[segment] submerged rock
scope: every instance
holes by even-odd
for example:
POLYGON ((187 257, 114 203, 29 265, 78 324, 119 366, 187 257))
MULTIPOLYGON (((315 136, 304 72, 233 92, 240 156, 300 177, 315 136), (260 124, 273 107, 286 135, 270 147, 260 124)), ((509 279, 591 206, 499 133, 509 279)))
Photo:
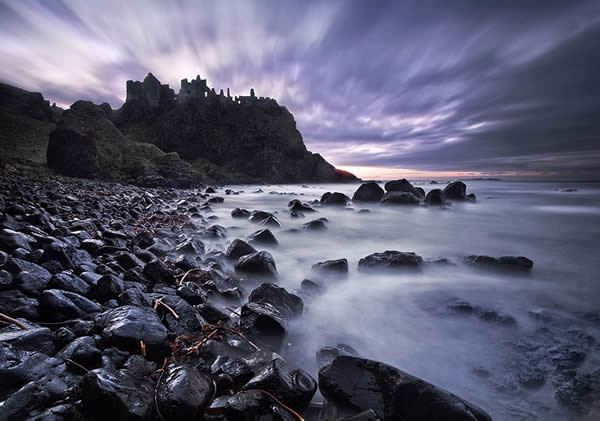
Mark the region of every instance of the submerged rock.
POLYGON ((425 197, 424 202, 426 204, 432 206, 441 206, 445 205, 445 198, 443 194, 441 189, 434 189, 430 191, 429 191, 425 197))
POLYGON ((345 195, 341 193, 337 192, 332 193, 328 192, 323 194, 320 200, 321 206, 346 206, 351 200, 345 195))
POLYGON ((339 356, 329 365, 324 366, 319 372, 319 386, 321 393, 343 413, 351 416, 371 408, 380 417, 386 420, 404 420, 491 421, 491 417, 480 408, 444 390, 391 366, 375 361, 348 356, 339 356))
POLYGON ((373 182, 361 184, 361 185, 354 194, 351 201, 358 202, 379 202, 385 193, 383 189, 377 183, 373 182))
POLYGON ((287 330, 287 321, 279 311, 269 303, 260 303, 250 302, 242 307, 240 319, 240 328, 242 332, 272 348, 276 352, 280 349, 287 330))
POLYGON ((258 252, 250 254, 240 257, 235 265, 235 271, 241 274, 253 276, 253 275, 266 278, 275 279, 279 278, 275 262, 271 254, 265 251, 258 252))
POLYGON ((248 243, 251 244, 263 245, 272 246, 277 246, 278 242, 274 235, 268 228, 264 228, 253 233, 248 236, 248 243))
POLYGON ((419 205, 420 202, 418 197, 412 193, 404 192, 393 191, 387 193, 383 196, 381 200, 381 204, 386 205, 419 205))
POLYGON ((385 251, 380 253, 374 253, 359 260, 358 267, 360 271, 379 270, 392 270, 415 269, 419 268, 422 265, 423 261, 422 257, 412 252, 385 251))
POLYGON ((458 201, 470 201, 468 200, 475 201, 475 194, 466 195, 466 184, 460 181, 455 181, 457 182, 452 182, 447 185, 443 190, 443 196, 447 199, 458 201))
POLYGON ((279 287, 270 283, 263 283, 252 291, 248 299, 249 302, 268 303, 277 309, 282 315, 288 319, 290 319, 301 316, 303 311, 303 300, 296 295, 289 293, 285 288, 279 287))
POLYGON ((257 252, 256 249, 246 242, 240 239, 236 239, 229 245, 226 251, 226 256, 230 259, 236 260, 243 256, 257 252))
POLYGON ((523 256, 503 256, 498 258, 482 255, 472 255, 466 257, 463 261, 465 264, 484 269, 491 269, 511 271, 530 271, 534 265, 533 261, 523 256))
POLYGON ((333 278, 340 279, 347 278, 349 269, 348 268, 348 263, 347 259, 343 258, 342 259, 330 260, 314 263, 311 268, 312 272, 321 277, 328 278, 333 278))

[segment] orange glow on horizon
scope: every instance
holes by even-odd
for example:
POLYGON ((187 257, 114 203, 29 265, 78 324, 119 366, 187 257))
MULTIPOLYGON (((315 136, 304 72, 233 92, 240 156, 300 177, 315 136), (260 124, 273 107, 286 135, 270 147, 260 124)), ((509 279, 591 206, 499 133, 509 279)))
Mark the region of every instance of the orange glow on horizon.
POLYGON ((427 171, 404 168, 378 167, 372 166, 345 166, 336 166, 337 169, 347 171, 364 180, 386 180, 403 178, 419 180, 448 180, 466 177, 499 177, 538 176, 541 174, 535 172, 519 173, 515 172, 491 173, 471 171, 465 171, 461 172, 453 171, 427 171))

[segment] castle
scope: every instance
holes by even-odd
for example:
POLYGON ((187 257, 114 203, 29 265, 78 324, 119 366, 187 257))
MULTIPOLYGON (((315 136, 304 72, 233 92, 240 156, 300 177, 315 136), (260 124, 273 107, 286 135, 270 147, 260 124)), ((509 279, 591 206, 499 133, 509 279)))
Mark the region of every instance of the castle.
POLYGON ((250 95, 231 97, 229 87, 226 94, 221 89, 218 95, 214 88, 209 88, 206 79, 201 79, 199 75, 189 83, 187 79, 181 80, 181 87, 178 94, 166 84, 162 84, 152 73, 148 73, 143 82, 128 80, 126 87, 126 102, 143 99, 147 101, 148 105, 152 108, 156 108, 163 104, 169 103, 173 101, 182 104, 190 102, 196 102, 217 103, 223 106, 233 105, 235 104, 243 106, 255 105, 258 106, 278 106, 277 102, 273 99, 268 97, 256 97, 254 89, 250 89, 250 95))

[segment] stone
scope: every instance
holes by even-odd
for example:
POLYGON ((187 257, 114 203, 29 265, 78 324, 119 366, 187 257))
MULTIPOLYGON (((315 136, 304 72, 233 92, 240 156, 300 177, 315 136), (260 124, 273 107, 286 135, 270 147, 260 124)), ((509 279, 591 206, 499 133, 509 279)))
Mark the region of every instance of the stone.
POLYGON ((419 192, 415 188, 409 181, 405 179, 397 180, 388 182, 384 185, 386 192, 402 192, 411 193, 418 197, 420 196, 419 192))
POLYGON ((80 395, 84 412, 89 419, 95 421, 104 421, 108 419, 121 420, 133 420, 140 421, 152 419, 154 407, 154 389, 152 380, 148 378, 139 378, 131 375, 125 370, 118 371, 106 368, 99 368, 86 373, 79 386, 80 395))
POLYGON ((201 419, 211 402, 215 391, 212 379, 208 376, 199 372, 195 367, 184 364, 172 364, 167 367, 166 372, 161 375, 157 388, 156 399, 158 409, 163 419, 168 420, 201 419))
MULTIPOLYGON (((101 367, 102 361, 102 353, 96 346, 96 340, 90 336, 83 336, 75 339, 70 343, 56 355, 59 358, 66 358, 76 362, 89 370, 101 367)), ((77 366, 72 368, 78 370, 77 366)))
POLYGON ((359 271, 382 270, 391 270, 393 271, 411 269, 417 269, 422 265, 423 261, 421 256, 417 255, 413 252, 385 251, 380 253, 374 253, 359 260, 358 267, 359 271))
POLYGON ((302 203, 299 199, 294 199, 288 203, 288 207, 291 212, 316 212, 310 205, 306 203, 302 203))
POLYGON ((236 260, 243 256, 257 252, 257 250, 245 241, 240 239, 236 239, 229 245, 227 249, 225 254, 228 259, 236 260))
POLYGON ((259 390, 243 391, 232 396, 224 396, 222 401, 217 400, 210 406, 218 411, 222 411, 228 420, 258 420, 281 421, 297 421, 298 418, 282 407, 269 396, 265 393, 259 390))
POLYGON ((441 206, 445 205, 445 198, 443 194, 441 189, 434 189, 430 191, 429 191, 425 197, 424 202, 426 204, 430 206, 441 206))
POLYGON ((279 359, 275 359, 266 367, 259 372, 244 386, 244 390, 251 390, 253 389, 264 390, 270 393, 286 405, 298 412, 301 412, 307 408, 317 388, 317 383, 309 374, 300 369, 290 371, 283 360, 279 359))
POLYGON ((18 328, 13 330, 0 332, 0 343, 7 343, 19 349, 27 351, 35 351, 50 355, 52 354, 54 348, 52 331, 50 329, 42 327, 36 327, 25 330, 18 328))
POLYGON ((125 291, 125 288, 123 280, 112 274, 108 274, 99 279, 94 290, 95 295, 97 299, 101 302, 106 302, 112 299, 116 299, 119 295, 125 291))
POLYGON ((4 313, 14 318, 22 317, 31 320, 38 320, 40 316, 40 311, 38 299, 26 296, 20 290, 7 290, 5 291, 0 291, 0 307, 4 313))
POLYGON ((155 259, 144 266, 143 273, 151 281, 155 283, 170 283, 174 281, 174 274, 173 270, 168 267, 163 261, 159 259, 155 259))
POLYGON ((86 317, 90 314, 96 313, 101 311, 101 307, 96 303, 78 294, 71 292, 54 289, 50 289, 42 292, 40 299, 40 311, 50 320, 57 322, 86 317))
POLYGON ((264 220, 270 217, 274 217, 274 215, 268 212, 257 210, 253 210, 255 211, 252 211, 250 216, 249 219, 250 222, 257 224, 261 223, 264 220))
POLYGON ((37 295, 46 287, 52 276, 50 272, 41 266, 25 260, 17 258, 10 258, 4 266, 3 269, 8 271, 15 277, 13 282, 16 287, 26 293, 26 294, 37 295))
POLYGON ((88 283, 78 276, 70 274, 66 272, 63 272, 53 275, 48 284, 47 287, 51 289, 59 289, 76 293, 84 296, 89 293, 90 287, 88 283))
POLYGON ((110 345, 131 352, 139 352, 140 348, 140 340, 144 342, 149 358, 159 360, 165 353, 168 349, 167 336, 167 330, 161 322, 157 315, 156 311, 152 308, 127 305, 103 312, 96 319, 95 323, 98 328, 101 329, 103 338, 110 345))
POLYGON ((302 225, 300 228, 304 230, 313 231, 322 231, 327 230, 327 227, 324 221, 320 219, 316 219, 308 222, 302 225))
POLYGON ((352 202, 379 202, 385 193, 378 183, 374 182, 370 182, 368 183, 364 183, 357 189, 352 198, 352 202))
POLYGON ((322 206, 340 206, 344 207, 351 201, 349 197, 341 193, 337 192, 331 193, 327 192, 321 197, 320 202, 322 206))
POLYGON ((348 263, 347 259, 343 258, 342 259, 330 260, 325 261, 316 263, 312 265, 311 270, 312 272, 320 277, 327 278, 342 279, 347 278, 349 269, 348 268, 348 263))
POLYGON ((240 319, 240 330, 248 336, 265 344, 276 352, 280 349, 286 334, 287 326, 287 322, 281 313, 274 307, 267 303, 256 303, 250 302, 242 307, 240 319))
POLYGON ((526 272, 531 270, 533 266, 533 261, 523 256, 504 256, 497 258, 481 255, 482 256, 474 255, 465 257, 463 261, 466 264, 482 269, 486 269, 501 270, 519 272, 526 272))
POLYGON ((316 357, 319 367, 320 368, 330 364, 339 356, 345 355, 346 356, 353 356, 358 357, 359 355, 357 351, 352 347, 348 345, 344 344, 338 344, 335 347, 331 346, 327 346, 323 347, 316 352, 316 357))
POLYGON ((227 232, 225 228, 225 227, 218 225, 213 225, 207 229, 205 233, 205 237, 212 239, 221 239, 226 237, 227 236, 227 232))
POLYGON ((271 246, 277 246, 278 242, 274 235, 268 228, 264 228, 253 233, 248 236, 248 243, 251 244, 271 246))
POLYGON ((339 356, 332 363, 321 368, 319 372, 319 389, 326 399, 347 415, 355 415, 370 408, 382 419, 410 419, 460 421, 491 421, 491 417, 480 408, 444 390, 391 366, 375 361, 348 356, 339 356))
POLYGON ((245 209, 236 208, 231 211, 231 216, 234 218, 241 218, 245 219, 249 218, 251 214, 250 211, 249 211, 245 209))
POLYGON ((466 184, 460 181, 455 181, 457 182, 452 182, 447 185, 443 190, 443 194, 446 199, 458 201, 466 201, 471 199, 466 195, 466 184))
POLYGON ((255 276, 270 279, 278 279, 278 274, 275 262, 271 254, 265 251, 254 253, 240 257, 235 265, 235 271, 238 273, 249 276, 255 276))
POLYGON ((249 302, 264 303, 270 304, 274 307, 287 319, 292 319, 301 316, 303 311, 303 300, 296 295, 289 293, 285 288, 279 287, 271 283, 263 283, 252 291, 248 299, 249 302))
POLYGON ((381 204, 386 205, 419 205, 419 198, 414 194, 409 192, 393 191, 387 193, 383 196, 381 200, 381 204))
POLYGON ((125 253, 120 253, 116 255, 116 261, 123 269, 128 270, 133 268, 138 267, 144 266, 144 263, 137 257, 133 254, 128 252, 123 252, 125 253))

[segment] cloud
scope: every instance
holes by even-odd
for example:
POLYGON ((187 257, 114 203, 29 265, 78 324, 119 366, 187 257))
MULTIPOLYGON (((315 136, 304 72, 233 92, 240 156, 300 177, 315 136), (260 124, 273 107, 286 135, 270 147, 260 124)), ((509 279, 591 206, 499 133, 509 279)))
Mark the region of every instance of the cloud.
POLYGON ((202 2, 122 1, 86 2, 74 0, 13 2, 0 0, 0 80, 43 93, 47 98, 67 105, 80 98, 120 106, 125 96, 125 80, 142 78, 151 70, 162 82, 178 88, 180 79, 201 74, 217 89, 230 87, 233 95, 246 94, 253 86, 259 95, 274 97, 293 112, 308 147, 338 165, 387 167, 417 170, 534 173, 556 177, 599 177, 600 167, 592 162, 599 154, 600 57, 595 44, 600 37, 600 6, 596 1, 562 2, 501 2, 454 1, 451 8, 443 1, 402 2, 382 0, 375 5, 360 1, 236 1, 202 2))

